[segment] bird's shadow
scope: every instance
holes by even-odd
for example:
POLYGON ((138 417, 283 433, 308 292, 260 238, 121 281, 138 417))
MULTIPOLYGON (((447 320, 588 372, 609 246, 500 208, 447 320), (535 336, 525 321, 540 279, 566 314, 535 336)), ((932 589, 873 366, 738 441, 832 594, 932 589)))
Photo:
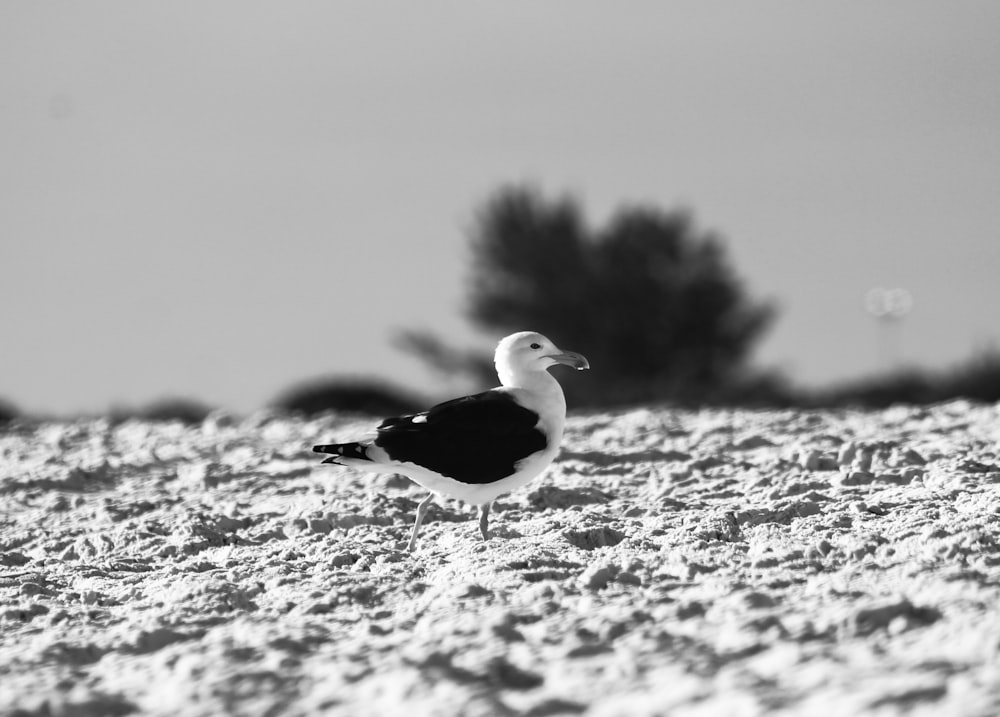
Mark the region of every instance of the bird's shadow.
MULTIPOLYGON (((523 536, 525 535, 507 523, 497 523, 499 524, 489 526, 489 536, 491 540, 495 538, 505 539, 513 539, 525 537, 523 536)), ((483 541, 487 543, 490 541, 483 541)))

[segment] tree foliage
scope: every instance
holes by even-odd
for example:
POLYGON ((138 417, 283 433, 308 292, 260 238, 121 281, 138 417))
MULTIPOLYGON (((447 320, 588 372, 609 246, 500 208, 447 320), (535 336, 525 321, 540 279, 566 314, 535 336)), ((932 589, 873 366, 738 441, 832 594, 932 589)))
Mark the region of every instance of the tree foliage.
POLYGON ((472 260, 467 315, 478 327, 500 334, 527 329, 542 331, 560 345, 586 354, 595 370, 588 380, 567 380, 567 389, 581 403, 610 405, 649 400, 697 398, 718 392, 739 379, 753 344, 771 322, 772 308, 751 299, 730 266, 718 237, 699 231, 686 211, 666 212, 646 205, 621 208, 603 228, 589 228, 578 201, 569 197, 550 200, 534 189, 514 186, 501 189, 477 214, 471 237, 472 260))

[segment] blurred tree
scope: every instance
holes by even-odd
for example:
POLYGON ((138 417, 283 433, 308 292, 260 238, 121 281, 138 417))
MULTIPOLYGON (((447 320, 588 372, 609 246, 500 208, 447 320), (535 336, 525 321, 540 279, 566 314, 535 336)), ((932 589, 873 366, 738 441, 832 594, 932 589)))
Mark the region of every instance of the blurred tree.
POLYGON ((402 350, 412 354, 446 377, 450 378, 459 375, 471 377, 475 384, 490 385, 496 382, 496 373, 491 357, 474 350, 462 350, 451 346, 430 332, 415 330, 398 331, 394 339, 395 345, 402 350))
MULTIPOLYGON (((571 198, 548 200, 532 188, 512 186, 502 188, 477 215, 471 238, 472 266, 467 314, 474 323, 497 334, 527 329, 542 331, 563 346, 586 354, 600 379, 565 382, 578 404, 611 405, 661 399, 695 399, 722 395, 739 381, 751 348, 773 318, 772 307, 751 300, 726 260, 724 249, 715 235, 697 232, 688 213, 678 211, 667 213, 650 206, 623 207, 602 230, 591 230, 585 223, 579 204, 571 198)), ((401 343, 441 369, 445 351, 440 341, 423 332, 404 333, 401 343)))

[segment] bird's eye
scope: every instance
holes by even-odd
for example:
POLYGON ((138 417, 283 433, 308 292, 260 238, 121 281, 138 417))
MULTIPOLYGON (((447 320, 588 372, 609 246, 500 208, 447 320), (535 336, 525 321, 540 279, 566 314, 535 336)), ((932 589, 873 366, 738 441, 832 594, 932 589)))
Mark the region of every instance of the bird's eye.
POLYGON ((530 346, 531 349, 535 349, 536 350, 541 348, 541 346, 540 344, 536 342, 537 343, 532 343, 530 346))

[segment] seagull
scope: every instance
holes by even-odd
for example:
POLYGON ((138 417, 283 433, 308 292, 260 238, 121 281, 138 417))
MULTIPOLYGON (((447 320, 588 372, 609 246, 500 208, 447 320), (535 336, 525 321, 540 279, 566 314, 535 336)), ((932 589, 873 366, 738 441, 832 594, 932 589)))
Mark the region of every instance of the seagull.
POLYGON ((431 492, 419 503, 407 550, 413 552, 420 524, 436 495, 443 495, 479 506, 479 526, 484 541, 488 539, 488 517, 491 503, 500 495, 522 487, 546 469, 558 453, 565 422, 566 403, 561 386, 547 370, 558 363, 580 370, 589 369, 589 361, 579 353, 560 350, 553 342, 538 332, 522 331, 501 339, 495 351, 495 365, 501 385, 488 391, 443 402, 422 413, 386 418, 375 430, 375 436, 359 441, 314 446, 312 451, 333 455, 322 462, 360 468, 370 472, 402 474, 431 492))

